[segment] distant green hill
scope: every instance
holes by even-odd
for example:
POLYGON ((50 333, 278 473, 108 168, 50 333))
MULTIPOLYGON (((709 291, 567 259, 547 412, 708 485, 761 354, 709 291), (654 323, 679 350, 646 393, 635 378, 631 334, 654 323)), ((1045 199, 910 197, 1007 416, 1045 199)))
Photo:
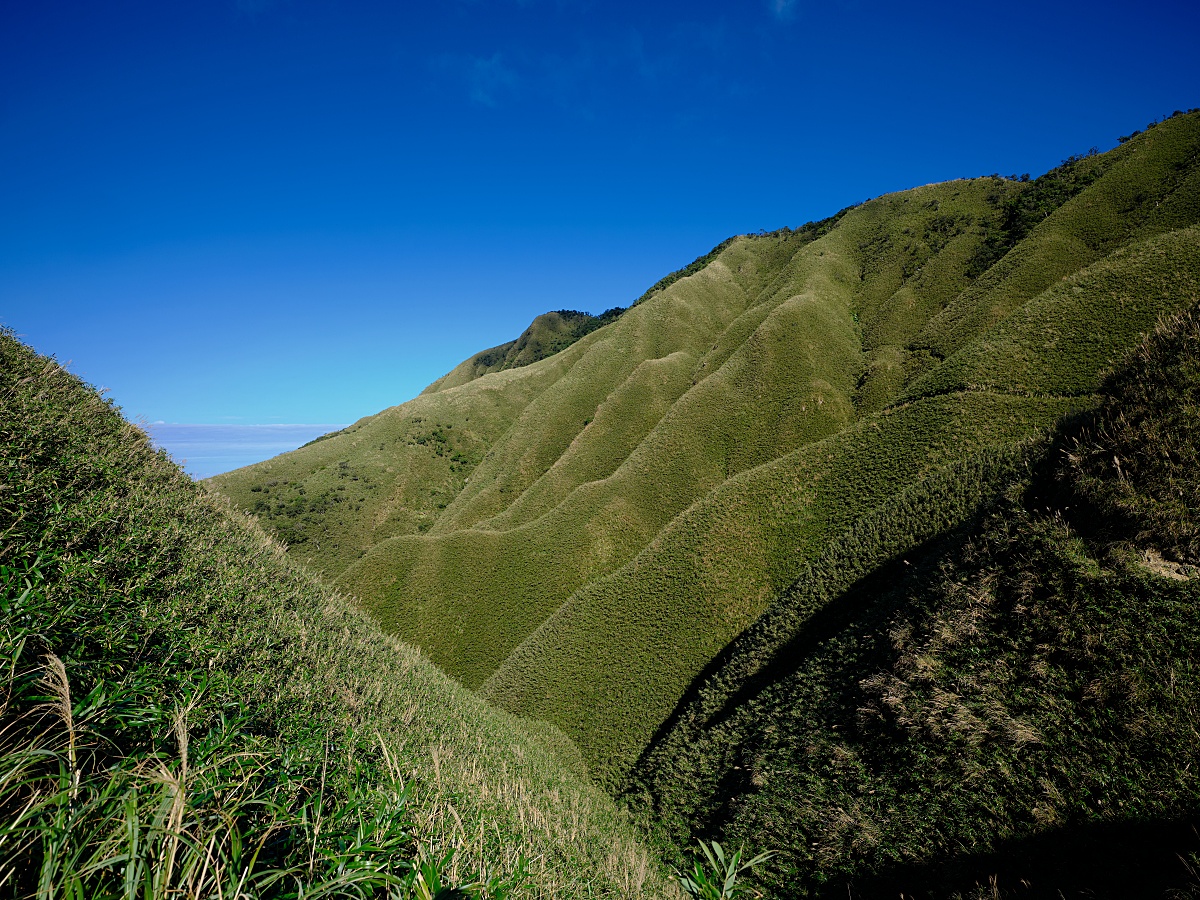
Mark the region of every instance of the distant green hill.
POLYGON ((593 331, 616 320, 624 312, 624 308, 614 307, 597 316, 574 310, 559 310, 539 315, 518 338, 475 355, 426 388, 423 393, 429 393, 463 384, 489 373, 526 366, 559 352, 593 331))
MULTIPOLYGON (((471 358, 419 396, 303 449, 209 482, 289 545, 289 553, 359 600, 379 622, 498 706, 557 725, 576 743, 595 778, 661 810, 674 835, 725 833, 753 845, 786 847, 769 876, 781 896, 792 878, 829 863, 831 873, 882 872, 886 859, 905 864, 960 846, 1016 835, 1026 794, 988 813, 1002 825, 984 827, 978 807, 900 837, 807 855, 798 851, 804 807, 786 793, 775 813, 747 798, 775 796, 733 774, 758 731, 706 732, 688 718, 718 685, 733 686, 758 652, 741 649, 810 593, 828 600, 849 590, 837 577, 899 579, 905 556, 918 554, 929 576, 1002 489, 1019 481, 1064 417, 1083 415, 1100 401, 1104 374, 1164 317, 1188 308, 1200 297, 1200 113, 1174 116, 1106 153, 1073 158, 1036 180, 988 178, 947 182, 880 197, 803 228, 731 239, 660 283, 613 320, 582 335, 560 313, 541 317, 520 341, 471 358), (661 764, 673 752, 691 767, 675 770, 661 764)), ((888 635, 892 606, 847 601, 845 621, 876 643, 888 635)), ((806 678, 832 697, 871 676, 822 660, 806 678)), ((793 728, 790 687, 779 710, 757 710, 764 727, 793 728)), ((805 771, 788 757, 770 777, 786 782, 805 771)))

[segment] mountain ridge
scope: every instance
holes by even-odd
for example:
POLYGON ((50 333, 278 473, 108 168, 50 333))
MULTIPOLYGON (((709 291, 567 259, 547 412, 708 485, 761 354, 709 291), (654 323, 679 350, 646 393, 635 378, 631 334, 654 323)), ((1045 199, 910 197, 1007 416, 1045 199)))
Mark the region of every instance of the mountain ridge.
MULTIPOLYGON (((673 793, 646 762, 677 739, 683 710, 708 679, 735 676, 730 653, 825 563, 845 570, 845 546, 862 550, 865 579, 912 552, 929 561, 978 521, 1055 433, 1103 400, 1106 372, 1160 322, 1200 300, 1200 113, 1174 116, 1106 153, 1072 157, 1038 179, 962 178, 875 198, 801 229, 737 236, 657 284, 621 315, 529 365, 482 372, 473 356, 413 401, 362 420, 334 439, 209 482, 291 542, 290 551, 361 602, 385 627, 422 647, 439 666, 501 708, 555 724, 577 744, 595 780, 655 810, 673 793)), ((687 812, 672 840, 722 833, 753 842, 756 832, 741 823, 687 812)), ((702 779, 724 750, 679 781, 694 788, 699 802, 735 802, 722 783, 702 779)), ((790 850, 776 863, 774 889, 817 864, 790 850)))

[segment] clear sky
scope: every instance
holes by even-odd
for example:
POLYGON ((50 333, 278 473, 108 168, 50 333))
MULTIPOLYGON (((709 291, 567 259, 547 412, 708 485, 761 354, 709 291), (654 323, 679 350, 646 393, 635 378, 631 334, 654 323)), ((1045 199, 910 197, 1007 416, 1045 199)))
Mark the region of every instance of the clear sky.
POLYGON ((650 284, 732 234, 801 224, 881 193, 954 177, 1044 171, 1069 154, 1112 147, 1119 137, 1175 110, 1200 105, 1200 3, 898 3, 869 0, 611 3, 564 0, 445 0, 439 3, 225 0, 195 3, 4 1, 0 7, 0 321, 110 394, 130 417, 178 423, 345 423, 406 399, 469 354, 516 336, 538 312, 564 307, 594 311, 630 303, 650 284))

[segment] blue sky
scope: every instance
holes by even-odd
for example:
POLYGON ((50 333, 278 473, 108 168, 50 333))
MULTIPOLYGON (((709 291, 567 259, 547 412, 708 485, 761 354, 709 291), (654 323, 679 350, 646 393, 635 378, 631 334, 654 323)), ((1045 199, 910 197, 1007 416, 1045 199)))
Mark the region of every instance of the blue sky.
POLYGON ((454 0, 422 5, 319 0, 69 3, 41 0, 0 7, 0 321, 110 394, 131 418, 180 423, 344 423, 402 401, 471 353, 513 337, 539 312, 563 307, 597 311, 631 302, 650 284, 731 234, 801 224, 880 193, 953 177, 1045 171, 1069 154, 1114 146, 1117 137, 1175 110, 1200 105, 1197 3, 900 4, 877 2, 605 3, 567 0, 454 0))

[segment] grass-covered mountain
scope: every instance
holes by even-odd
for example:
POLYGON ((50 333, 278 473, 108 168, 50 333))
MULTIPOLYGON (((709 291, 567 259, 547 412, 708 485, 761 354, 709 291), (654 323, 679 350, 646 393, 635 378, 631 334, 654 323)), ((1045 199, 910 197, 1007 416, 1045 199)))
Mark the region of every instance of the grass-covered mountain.
POLYGON ((1196 363, 1195 318, 1171 319, 1200 302, 1200 111, 1176 115, 1106 152, 1071 158, 1038 179, 992 177, 935 184, 875 199, 803 228, 732 239, 655 286, 617 318, 527 366, 473 357, 418 397, 291 454, 214 479, 210 484, 284 540, 290 552, 495 706, 560 727, 580 749, 588 769, 678 847, 701 835, 778 851, 761 877, 772 896, 970 893, 995 874, 1005 890, 1045 896, 1196 887, 1186 869, 1200 797, 1191 777, 1197 753, 1192 524, 1196 363), (1120 867, 1163 872, 1160 880, 1123 881, 1120 867))
MULTIPOLYGON (((954 491, 956 516, 993 489, 982 458, 1048 432, 1062 416, 1094 406, 1103 372, 1160 318, 1192 303, 1200 284, 1200 115, 1173 117, 1109 152, 1076 158, 1031 182, 993 177, 942 183, 881 197, 800 230, 738 237, 607 324, 534 364, 473 377, 475 363, 416 398, 297 452, 214 479, 213 487, 265 521, 298 558, 362 602, 384 627, 420 646, 438 665, 500 706, 557 724, 579 745, 594 775, 619 784, 698 674, 815 562, 855 527, 921 487, 954 491)), ((910 522, 889 555, 948 526, 950 512, 910 522)))
POLYGON ((559 310, 539 315, 518 338, 479 353, 464 362, 425 389, 424 394, 457 386, 486 374, 526 366, 559 352, 593 331, 616 320, 625 310, 620 307, 614 307, 596 316, 576 310, 559 310))
POLYGON ((695 682, 634 769, 626 799, 660 827, 682 840, 693 833, 782 849, 760 875, 773 896, 976 896, 1048 897, 1192 897, 1200 890, 1200 734, 1200 439, 1200 296, 1187 313, 1169 318, 1104 381, 1099 407, 1063 422, 1052 437, 1012 451, 987 451, 946 484, 918 484, 834 542, 695 682), (996 487, 961 524, 908 538, 939 514, 950 523, 963 486, 991 478, 996 487))
POLYGON ((496 710, 443 674, 416 650, 384 634, 352 604, 296 565, 252 520, 194 483, 93 390, 0 331, 0 896, 41 898, 298 897, 480 898, 660 896, 665 881, 657 863, 614 802, 584 778, 578 754, 556 729, 496 710))

